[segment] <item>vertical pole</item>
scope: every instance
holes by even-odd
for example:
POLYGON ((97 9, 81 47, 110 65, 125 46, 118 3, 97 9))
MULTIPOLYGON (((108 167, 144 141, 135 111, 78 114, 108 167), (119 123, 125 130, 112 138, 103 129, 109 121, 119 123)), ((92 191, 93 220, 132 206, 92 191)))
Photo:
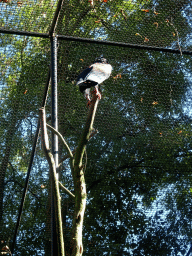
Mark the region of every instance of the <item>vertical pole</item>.
MULTIPOLYGON (((51 38, 51 85, 51 90, 52 110, 52 116, 51 114, 52 120, 52 127, 58 130, 58 126, 57 99, 57 38, 54 34, 51 38)), ((51 255, 54 256, 58 256, 57 240, 56 229, 55 211, 54 207, 54 203, 53 184, 51 180, 51 255)), ((52 153, 55 161, 56 169, 58 165, 58 137, 57 135, 52 133, 52 153)), ((57 178, 59 178, 58 175, 57 178)))
MULTIPOLYGON (((51 62, 52 64, 52 88, 51 92, 52 102, 52 127, 58 130, 58 111, 57 107, 58 103, 57 98, 57 40, 56 36, 53 36, 51 40, 51 44, 52 52, 51 56, 52 60, 51 62)), ((57 168, 58 164, 58 137, 56 134, 52 134, 52 154, 53 154, 56 166, 57 168)))

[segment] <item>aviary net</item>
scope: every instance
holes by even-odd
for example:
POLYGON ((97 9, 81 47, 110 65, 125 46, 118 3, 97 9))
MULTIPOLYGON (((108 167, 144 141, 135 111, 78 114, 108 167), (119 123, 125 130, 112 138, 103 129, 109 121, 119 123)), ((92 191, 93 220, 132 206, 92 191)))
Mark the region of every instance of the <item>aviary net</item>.
MULTIPOLYGON (((75 156, 82 135, 90 108, 76 83, 77 76, 85 69, 93 64, 98 57, 103 56, 113 68, 111 75, 100 86, 101 98, 98 105, 91 135, 87 144, 82 162, 83 174, 85 178, 87 198, 83 226, 83 255, 142 255, 158 256, 191 255, 192 249, 191 241, 192 237, 191 215, 192 203, 192 131, 191 127, 192 115, 192 79, 191 74, 192 56, 192 2, 187 0, 177 1, 169 0, 145 1, 129 0, 104 0, 22 1, 0 0, 0 7, 0 63, 1 67, 0 86, 0 234, 0 255, 52 255, 52 237, 51 182, 49 166, 41 145, 39 118, 39 109, 45 106, 47 123, 51 125, 53 114, 52 74, 56 74, 58 97, 58 130, 75 156), (52 38, 57 39, 55 57, 51 46, 52 38), (53 56, 57 59, 55 68, 52 61, 53 56)), ((59 138, 58 151, 59 161, 57 171, 60 183, 60 188, 65 255, 73 255, 70 248, 75 203, 73 196, 75 189, 68 152, 59 138), (72 192, 72 196, 62 188, 62 185, 72 192)), ((51 130, 48 129, 50 149, 54 143, 51 139, 51 130)))

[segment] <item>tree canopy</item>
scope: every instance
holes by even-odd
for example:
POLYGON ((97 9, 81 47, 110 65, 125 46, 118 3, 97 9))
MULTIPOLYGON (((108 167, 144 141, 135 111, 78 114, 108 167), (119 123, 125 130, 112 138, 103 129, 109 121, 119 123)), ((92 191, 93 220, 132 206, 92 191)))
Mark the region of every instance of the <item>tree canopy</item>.
MULTIPOLYGON (((111 45, 79 41, 58 39, 58 55, 57 59, 58 69, 58 109, 59 131, 66 140, 72 151, 76 149, 84 127, 88 112, 85 100, 75 84, 78 74, 102 54, 113 67, 112 76, 101 85, 102 96, 97 109, 94 127, 97 131, 88 143, 83 161, 85 167, 85 180, 87 188, 87 204, 85 214, 83 233, 84 255, 155 255, 189 255, 191 248, 192 231, 191 226, 192 183, 191 166, 192 162, 191 121, 191 56, 182 53, 191 50, 191 21, 190 12, 192 5, 190 0, 175 1, 171 0, 127 0, 65 0, 62 4, 55 32, 59 35, 123 43, 140 46, 150 46, 155 49, 148 50, 120 45, 111 45), (167 49, 177 49, 178 53, 158 51, 156 47, 167 49)), ((43 37, 3 33, 0 29, 0 63, 1 67, 0 90, 0 139, 1 143, 0 156, 0 234, 1 248, 6 244, 11 245, 24 185, 44 91, 50 66, 50 39, 43 37)), ((42 150, 39 138, 34 160, 15 250, 16 255, 50 255, 49 241, 50 235, 48 199, 50 185, 48 165, 42 150)), ((58 3, 54 1, 0 1, 2 13, 0 20, 1 28, 7 30, 44 34, 49 33, 58 3)), ((73 199, 62 191, 62 213, 65 245, 69 241, 74 205, 73 199)), ((60 164, 60 182, 73 192, 74 188, 67 151, 59 144, 59 158, 66 160, 60 164)), ((51 115, 50 91, 46 105, 47 118, 51 115)))

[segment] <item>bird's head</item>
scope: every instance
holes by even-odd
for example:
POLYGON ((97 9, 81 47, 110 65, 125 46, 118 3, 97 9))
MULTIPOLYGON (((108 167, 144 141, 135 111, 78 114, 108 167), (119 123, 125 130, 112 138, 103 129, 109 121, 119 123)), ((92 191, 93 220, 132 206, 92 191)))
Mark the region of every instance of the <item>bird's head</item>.
POLYGON ((105 57, 99 56, 101 57, 96 58, 95 63, 100 63, 107 64, 108 63, 107 59, 103 58, 105 57))

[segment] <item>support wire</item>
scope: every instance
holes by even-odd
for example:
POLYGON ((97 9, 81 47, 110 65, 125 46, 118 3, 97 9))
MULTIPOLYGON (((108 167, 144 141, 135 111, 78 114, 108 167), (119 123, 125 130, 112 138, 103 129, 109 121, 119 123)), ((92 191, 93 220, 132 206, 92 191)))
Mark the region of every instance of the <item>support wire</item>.
MULTIPOLYGON (((178 49, 165 48, 161 47, 134 44, 118 42, 114 42, 105 40, 100 40, 87 38, 83 38, 70 36, 60 35, 58 34, 57 36, 58 40, 70 41, 86 43, 91 43, 103 45, 112 46, 124 47, 136 49, 154 51, 165 52, 170 53, 181 54, 180 50, 178 49)), ((29 32, 23 31, 0 29, 0 33, 10 34, 14 34, 18 35, 38 37, 47 38, 51 37, 50 34, 43 33, 29 32)), ((184 50, 182 50, 182 54, 185 55, 192 55, 192 51, 184 50)))
MULTIPOLYGON (((29 179, 31 171, 34 158, 36 147, 39 135, 40 127, 40 121, 38 118, 38 121, 36 133, 35 135, 32 149, 29 163, 25 184, 21 201, 19 212, 17 220, 16 226, 12 243, 11 249, 11 253, 13 254, 16 242, 16 239, 20 223, 25 200, 28 187, 29 179)), ((47 80, 45 87, 43 99, 42 103, 42 107, 44 107, 46 103, 47 97, 50 81, 50 68, 49 70, 47 80)))

